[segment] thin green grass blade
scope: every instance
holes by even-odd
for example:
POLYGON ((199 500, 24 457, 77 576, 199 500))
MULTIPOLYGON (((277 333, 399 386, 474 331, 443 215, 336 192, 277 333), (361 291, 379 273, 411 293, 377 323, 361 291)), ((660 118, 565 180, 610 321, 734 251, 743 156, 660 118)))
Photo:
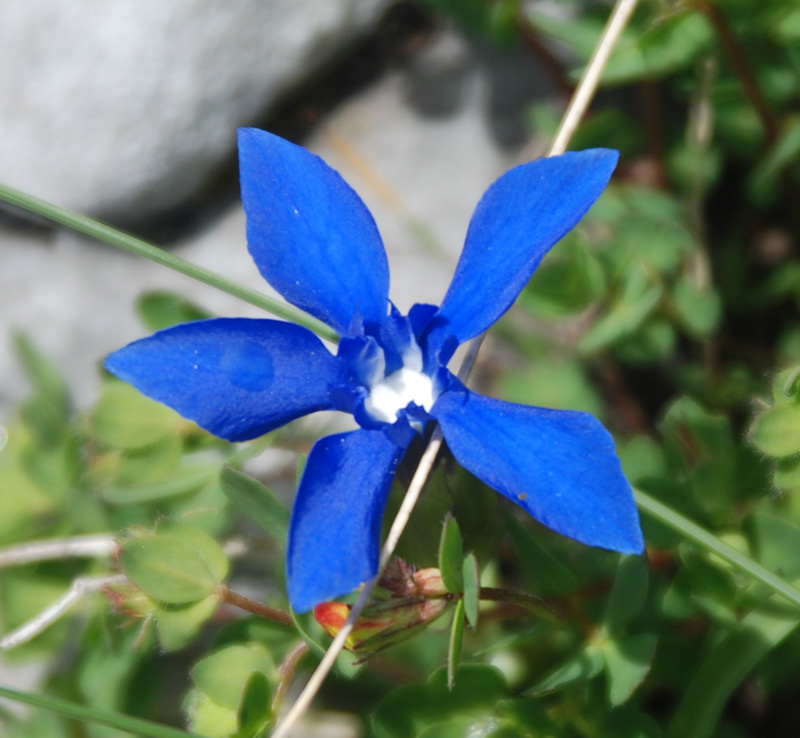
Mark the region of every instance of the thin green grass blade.
POLYGON ((308 314, 282 301, 271 298, 257 291, 226 278, 212 271, 191 263, 163 249, 89 217, 44 201, 0 183, 0 200, 111 245, 155 262, 232 295, 283 319, 302 325, 326 340, 338 343, 339 337, 330 327, 308 314))
POLYGON ((800 624, 797 614, 763 611, 754 611, 745 617, 736 631, 729 634, 712 648, 690 682, 676 711, 666 734, 668 738, 711 738, 718 726, 720 717, 730 697, 750 672, 800 624))
POLYGON ((202 738, 196 734, 119 713, 87 707, 71 701, 51 696, 21 692, 0 686, 0 696, 16 702, 46 709, 83 722, 99 724, 118 729, 143 738, 202 738))
POLYGON ((671 528, 700 547, 722 559, 763 584, 795 605, 800 607, 800 591, 788 582, 768 570, 747 556, 741 553, 691 521, 640 490, 635 490, 635 498, 640 509, 663 524, 671 528))

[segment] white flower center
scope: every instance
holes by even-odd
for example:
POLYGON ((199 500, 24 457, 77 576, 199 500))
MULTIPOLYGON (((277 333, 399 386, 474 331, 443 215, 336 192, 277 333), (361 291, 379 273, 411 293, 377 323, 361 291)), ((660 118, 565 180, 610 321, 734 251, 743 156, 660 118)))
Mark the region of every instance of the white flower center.
POLYGON ((365 408, 369 414, 377 420, 393 424, 397 419, 398 412, 406 407, 412 402, 430 412, 435 400, 433 382, 430 377, 418 370, 405 366, 371 386, 369 397, 365 400, 365 408))

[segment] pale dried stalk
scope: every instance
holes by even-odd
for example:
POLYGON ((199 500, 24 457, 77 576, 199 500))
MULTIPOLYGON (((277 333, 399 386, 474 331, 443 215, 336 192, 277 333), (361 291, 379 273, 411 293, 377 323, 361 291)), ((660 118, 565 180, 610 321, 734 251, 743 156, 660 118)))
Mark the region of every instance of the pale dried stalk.
POLYGON ((18 628, 4 636, 0 641, 0 651, 8 650, 28 642, 61 618, 72 605, 84 598, 115 584, 120 584, 127 581, 127 577, 122 574, 97 577, 79 577, 74 580, 65 594, 54 603, 18 628))
POLYGON ((3 568, 41 561, 80 557, 92 558, 110 556, 116 551, 117 544, 113 534, 95 534, 89 535, 29 542, 0 549, 0 568, 3 568))
MULTIPOLYGON (((375 585, 380 578, 386 564, 391 557, 431 471, 443 441, 441 431, 437 425, 423 455, 382 549, 378 573, 364 587, 346 622, 333 641, 319 664, 295 702, 272 733, 270 738, 287 738, 299 720, 306 712, 341 652, 375 585)), ((592 100, 609 57, 633 11, 639 0, 617 0, 608 22, 563 118, 555 138, 548 152, 548 157, 563 153, 592 100)), ((465 381, 473 365, 483 338, 479 336, 472 341, 459 371, 459 378, 465 381)))
POLYGON ((599 41, 588 63, 585 71, 562 118, 561 123, 547 155, 552 156, 564 153, 567 149, 570 140, 585 114, 598 86, 603 72, 612 52, 615 47, 639 0, 617 0, 599 41))

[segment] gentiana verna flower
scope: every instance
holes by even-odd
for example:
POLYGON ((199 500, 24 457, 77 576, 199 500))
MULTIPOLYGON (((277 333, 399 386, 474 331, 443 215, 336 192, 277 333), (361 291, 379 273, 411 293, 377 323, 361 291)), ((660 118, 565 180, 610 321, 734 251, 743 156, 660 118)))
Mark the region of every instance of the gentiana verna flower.
POLYGON ((342 336, 335 356, 312 331, 292 323, 266 319, 221 318, 176 325, 110 354, 105 364, 109 371, 218 436, 235 442, 255 438, 316 410, 339 410, 353 414, 361 428, 322 438, 312 447, 292 510, 287 556, 288 590, 291 604, 298 613, 347 593, 375 575, 378 564, 381 522, 395 471, 412 438, 434 420, 441 426, 448 447, 461 465, 550 528, 586 544, 627 553, 641 553, 643 540, 631 489, 622 472, 611 435, 588 413, 525 406, 488 398, 467 388, 446 367, 457 346, 487 330, 509 309, 548 250, 579 221, 605 189, 619 157, 614 150, 594 149, 533 161, 510 170, 487 190, 474 212, 453 280, 440 306, 417 304, 404 317, 389 300, 389 270, 385 250, 370 212, 349 185, 318 156, 266 132, 243 128, 239 135, 241 182, 250 252, 262 275, 286 300, 328 324, 342 336))

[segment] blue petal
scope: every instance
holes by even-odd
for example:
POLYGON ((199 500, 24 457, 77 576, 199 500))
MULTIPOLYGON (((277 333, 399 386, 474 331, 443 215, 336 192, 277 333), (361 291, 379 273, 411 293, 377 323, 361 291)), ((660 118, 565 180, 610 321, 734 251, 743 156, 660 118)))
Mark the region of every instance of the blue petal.
POLYGON ((289 598, 294 610, 301 613, 309 610, 319 603, 349 593, 376 574, 379 560, 381 522, 397 465, 405 450, 397 446, 380 431, 357 430, 352 432, 325 437, 316 443, 311 452, 298 490, 291 518, 287 559, 287 571, 289 598))
POLYGON ((435 320, 442 335, 452 335, 461 343, 485 331, 507 311, 529 280, 543 257, 584 215, 605 189, 618 160, 618 152, 605 149, 592 149, 539 160, 512 169, 493 184, 480 201, 471 220, 464 248, 452 282, 435 320))
POLYGON ((459 463, 480 479, 522 507, 546 526, 586 544, 628 553, 642 553, 644 543, 631 487, 623 474, 612 437, 596 419, 587 413, 544 409, 508 403, 484 397, 462 387, 441 394, 430 413, 440 422, 447 443, 459 463))
POLYGON ((331 354, 316 336, 303 327, 281 321, 221 318, 178 325, 131 344, 109 355, 104 365, 110 372, 135 386, 146 395, 169 406, 214 434, 233 441, 247 440, 264 434, 296 418, 314 411, 335 407, 330 394, 335 386, 352 384, 352 378, 343 363, 331 354))
POLYGON ((321 159, 304 149, 264 131, 246 128, 239 131, 240 168, 242 197, 247 217, 247 235, 249 250, 263 276, 288 301, 327 323, 344 335, 357 312, 367 321, 383 321, 388 309, 389 272, 385 251, 373 218, 359 197, 342 178, 321 159))

